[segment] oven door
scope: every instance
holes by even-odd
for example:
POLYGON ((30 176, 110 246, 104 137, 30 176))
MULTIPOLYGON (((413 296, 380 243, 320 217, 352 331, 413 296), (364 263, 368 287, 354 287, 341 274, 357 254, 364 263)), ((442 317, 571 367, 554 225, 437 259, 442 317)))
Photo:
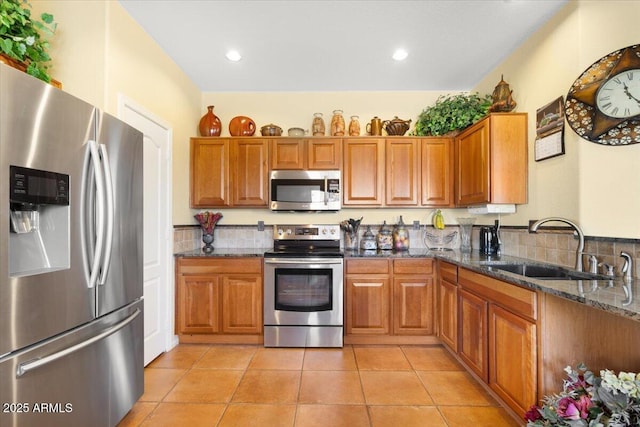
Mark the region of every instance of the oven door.
POLYGON ((343 258, 265 258, 264 265, 264 321, 265 326, 343 326, 343 258))

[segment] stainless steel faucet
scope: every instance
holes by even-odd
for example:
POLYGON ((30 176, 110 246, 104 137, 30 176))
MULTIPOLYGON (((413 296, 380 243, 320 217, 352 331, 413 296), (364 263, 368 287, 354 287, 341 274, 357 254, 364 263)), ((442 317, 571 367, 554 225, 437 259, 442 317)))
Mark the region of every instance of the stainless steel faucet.
POLYGON ((549 218, 544 218, 537 221, 530 226, 529 231, 532 233, 536 233, 541 224, 552 221, 562 222, 569 225, 574 229, 578 236, 578 246, 576 250, 576 256, 575 269, 578 271, 583 271, 583 265, 582 256, 584 249, 584 235, 580 227, 575 223, 567 219, 560 217, 547 217, 549 218))
POLYGON ((633 280, 633 260, 630 254, 626 252, 622 251, 621 250, 620 256, 625 259, 621 272, 624 273, 624 280, 628 282, 633 280))

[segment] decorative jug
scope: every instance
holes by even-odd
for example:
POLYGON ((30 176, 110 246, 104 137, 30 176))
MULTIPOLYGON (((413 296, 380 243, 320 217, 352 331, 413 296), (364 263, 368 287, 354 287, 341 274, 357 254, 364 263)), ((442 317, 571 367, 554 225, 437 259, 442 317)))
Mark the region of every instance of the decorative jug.
POLYGON ((387 120, 383 122, 383 127, 385 131, 386 131, 388 135, 394 135, 401 136, 405 134, 408 130, 410 126, 411 120, 405 120, 399 119, 396 115, 393 120, 387 120))
POLYGON ((381 119, 376 116, 374 116, 370 123, 367 123, 366 129, 368 133, 372 136, 378 136, 382 135, 382 123, 381 119))
POLYGON ((219 136, 221 131, 221 123, 219 119, 213 112, 214 106, 207 106, 208 112, 202 117, 199 123, 199 129, 201 136, 219 136))

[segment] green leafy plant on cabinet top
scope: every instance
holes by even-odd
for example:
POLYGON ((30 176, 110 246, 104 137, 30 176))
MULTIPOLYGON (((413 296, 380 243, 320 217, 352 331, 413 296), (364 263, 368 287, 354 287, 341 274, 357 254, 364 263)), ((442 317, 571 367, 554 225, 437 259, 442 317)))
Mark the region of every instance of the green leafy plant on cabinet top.
POLYGON ((51 59, 48 53, 49 44, 46 38, 52 36, 56 29, 56 25, 51 14, 45 13, 41 14, 41 20, 31 18, 31 6, 27 0, 0 0, 0 52, 25 65, 27 73, 48 83, 52 80, 48 72, 48 64, 51 59))
POLYGON ((481 96, 475 92, 471 94, 464 94, 441 96, 437 99, 435 105, 425 108, 418 117, 415 127, 415 135, 422 136, 438 136, 461 130, 473 124, 487 115, 492 102, 492 99, 490 95, 481 96))

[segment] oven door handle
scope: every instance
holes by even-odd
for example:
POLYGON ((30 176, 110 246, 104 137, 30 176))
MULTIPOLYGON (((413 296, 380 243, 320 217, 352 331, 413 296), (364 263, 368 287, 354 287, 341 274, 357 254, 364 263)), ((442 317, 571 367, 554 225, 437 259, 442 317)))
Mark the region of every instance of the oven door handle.
POLYGON ((265 258, 264 263, 267 264, 276 264, 297 265, 320 264, 324 264, 328 265, 332 264, 336 265, 338 264, 342 264, 342 259, 336 260, 325 259, 309 258, 302 258, 294 260, 282 259, 275 258, 269 259, 265 258))

